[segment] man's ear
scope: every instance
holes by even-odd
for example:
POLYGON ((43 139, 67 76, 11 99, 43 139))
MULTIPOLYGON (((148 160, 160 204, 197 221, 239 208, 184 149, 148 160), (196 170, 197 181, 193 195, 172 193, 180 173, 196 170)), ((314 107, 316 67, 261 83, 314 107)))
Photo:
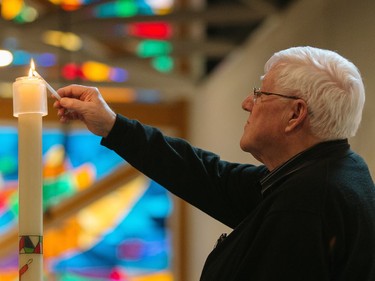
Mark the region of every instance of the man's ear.
POLYGON ((293 101, 293 104, 291 108, 290 118, 288 123, 285 129, 285 132, 290 132, 297 129, 297 128, 302 126, 304 123, 308 115, 308 109, 307 105, 305 101, 301 99, 300 99, 293 101))

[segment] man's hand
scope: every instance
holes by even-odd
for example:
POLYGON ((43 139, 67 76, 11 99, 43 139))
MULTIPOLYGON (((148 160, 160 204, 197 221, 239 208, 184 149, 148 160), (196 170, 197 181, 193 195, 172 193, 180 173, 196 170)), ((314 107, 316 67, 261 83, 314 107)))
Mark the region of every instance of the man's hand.
POLYGON ((93 133, 100 136, 105 137, 107 136, 115 123, 116 115, 104 100, 98 89, 95 87, 89 87, 78 85, 71 85, 61 88, 57 92, 62 97, 60 101, 55 101, 54 106, 57 110, 57 114, 61 122, 65 123, 71 120, 76 120, 78 119, 85 123, 88 129, 93 133))

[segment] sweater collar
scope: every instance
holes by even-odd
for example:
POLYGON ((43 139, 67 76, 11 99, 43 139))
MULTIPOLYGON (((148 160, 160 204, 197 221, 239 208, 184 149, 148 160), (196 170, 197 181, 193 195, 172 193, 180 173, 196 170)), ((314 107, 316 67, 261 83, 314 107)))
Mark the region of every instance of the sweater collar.
POLYGON ((331 155, 345 153, 350 147, 347 139, 341 139, 343 140, 338 140, 322 142, 311 147, 300 153, 296 155, 280 166, 272 171, 267 173, 260 181, 262 194, 265 195, 266 191, 267 191, 278 182, 288 176, 305 167, 310 165, 318 160, 331 155))

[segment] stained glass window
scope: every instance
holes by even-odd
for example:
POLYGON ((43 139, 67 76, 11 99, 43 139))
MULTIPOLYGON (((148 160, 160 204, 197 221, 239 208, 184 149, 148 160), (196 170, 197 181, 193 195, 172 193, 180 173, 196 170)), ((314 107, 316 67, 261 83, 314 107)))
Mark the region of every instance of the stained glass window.
MULTIPOLYGON (((172 212, 173 204, 169 195, 161 186, 145 177, 140 175, 98 200, 92 203, 58 225, 44 231, 44 261, 46 280, 61 281, 102 281, 106 280, 139 281, 173 281, 173 275, 171 265, 172 249, 170 229, 167 222, 172 212)), ((46 129, 43 133, 43 206, 45 211, 82 191, 91 187, 93 183, 98 182, 119 167, 127 163, 113 152, 99 145, 100 139, 85 130, 78 129, 66 131, 58 129, 46 129)), ((17 227, 18 206, 17 187, 18 163, 17 128, 3 125, 0 129, 0 237, 17 227)), ((18 281, 18 266, 17 249, 0 259, 0 281, 18 281)))

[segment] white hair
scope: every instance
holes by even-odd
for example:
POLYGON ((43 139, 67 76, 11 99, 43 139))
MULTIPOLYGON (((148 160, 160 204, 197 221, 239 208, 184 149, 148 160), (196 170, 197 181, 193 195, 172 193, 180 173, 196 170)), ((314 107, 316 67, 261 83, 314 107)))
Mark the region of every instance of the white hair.
POLYGON ((323 140, 344 139, 355 135, 361 121, 365 97, 364 87, 360 73, 355 65, 335 52, 311 47, 294 47, 276 53, 269 59, 265 65, 265 76, 272 68, 272 73, 273 81, 280 91, 284 94, 296 95, 306 101, 308 106, 312 133, 323 140))

